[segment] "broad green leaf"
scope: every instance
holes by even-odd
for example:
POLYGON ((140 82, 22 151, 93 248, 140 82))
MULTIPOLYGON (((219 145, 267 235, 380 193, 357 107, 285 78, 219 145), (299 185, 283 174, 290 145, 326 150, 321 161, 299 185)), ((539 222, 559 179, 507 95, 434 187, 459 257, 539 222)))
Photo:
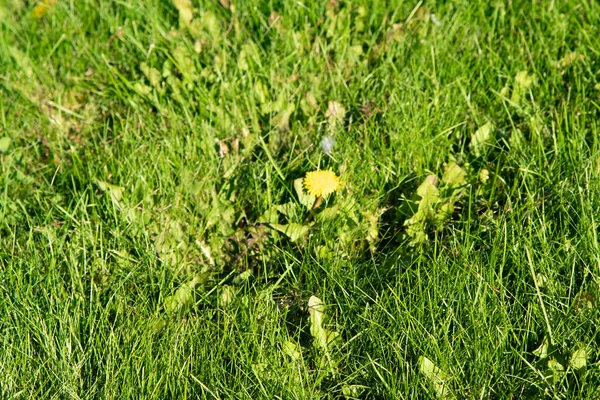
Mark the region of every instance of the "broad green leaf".
POLYGON ((372 213, 371 211, 366 211, 362 213, 368 224, 367 233, 365 238, 369 244, 370 250, 374 254, 376 250, 376 244, 379 239, 379 214, 372 213))
POLYGON ((294 202, 289 202, 284 204, 278 205, 276 207, 277 211, 278 211, 287 217, 290 218, 295 216, 297 211, 298 211, 298 207, 296 203, 294 202))
POLYGON ((114 185, 104 181, 96 180, 96 183, 100 189, 102 191, 109 194, 114 204, 119 205, 119 201, 122 199, 125 188, 120 186, 114 185))
POLYGON ((7 153, 11 143, 11 139, 8 137, 4 137, 0 138, 0 152, 5 153, 7 153))
POLYGON ((585 59, 584 56, 575 52, 571 52, 562 58, 557 62, 557 67, 560 69, 564 69, 570 66, 576 62, 578 61, 582 61, 585 59))
POLYGON ((348 385, 346 384, 342 386, 342 393, 346 399, 358 399, 362 398, 361 396, 364 392, 367 387, 362 385, 348 385))
POLYGON ((284 234, 289 237, 292 242, 296 241, 306 234, 311 228, 308 226, 295 223, 291 223, 289 224, 270 224, 271 227, 284 234))
POLYGON ((19 49, 17 47, 9 46, 8 49, 9 54, 11 55, 18 65, 20 70, 24 72, 27 77, 33 79, 34 75, 33 65, 34 65, 29 57, 19 49))
POLYGON ((430 175, 425 178, 422 184, 418 187, 416 192, 421 198, 419 204, 419 208, 431 207, 433 205, 438 202, 439 196, 439 191, 437 187, 438 179, 435 175, 430 175))
POLYGON ((291 358, 292 361, 298 361, 302 359, 302 353, 300 345, 298 343, 290 341, 291 340, 287 340, 283 342, 282 348, 283 354, 284 354, 291 358))
POLYGON ((232 225, 235 219, 235 210, 230 202, 219 197, 214 189, 212 192, 212 201, 211 208, 206 218, 206 229, 216 226, 218 231, 224 236, 227 236, 233 233, 232 225))
POLYGON ((277 207, 271 207, 260 216, 257 221, 258 223, 269 224, 277 224, 278 220, 277 207))
POLYGON ((247 282, 251 279, 253 275, 253 271, 250 269, 246 270, 235 277, 233 278, 232 283, 235 285, 241 285, 247 282))
POLYGON ((186 311, 192 305, 194 300, 193 291, 194 287, 202 280, 200 276, 194 276, 194 278, 188 282, 181 285, 173 295, 169 296, 164 299, 164 308, 168 313, 172 313, 182 311, 186 311))
POLYGON ((151 87, 146 85, 141 82, 136 82, 133 86, 133 90, 138 94, 143 97, 147 96, 152 92, 152 88, 151 87))
POLYGON ((457 196, 461 189, 466 183, 466 173, 459 165, 454 162, 449 162, 446 166, 445 171, 443 175, 442 180, 445 186, 454 191, 450 196, 457 196))
POLYGON ((325 245, 320 245, 315 248, 315 252, 319 258, 324 259, 329 259, 333 257, 334 253, 334 252, 325 245))
POLYGON ((182 74, 184 83, 190 83, 198 79, 197 71, 193 60, 188 50, 182 45, 178 45, 172 52, 173 58, 175 59, 177 68, 182 74))
POLYGON ((308 306, 310 317, 310 331, 316 346, 325 352, 329 352, 339 338, 339 333, 328 329, 324 327, 324 323, 327 317, 325 313, 325 306, 319 298, 315 296, 311 296, 308 301, 308 306))
POLYGON ((254 93, 260 104, 265 104, 267 101, 268 96, 269 98, 269 92, 267 88, 263 82, 259 80, 257 80, 254 85, 254 93))
POLYGON ((224 308, 233 301, 233 300, 235 296, 235 290, 232 286, 228 285, 223 285, 221 289, 220 290, 219 296, 217 301, 218 303, 218 307, 223 308, 224 308))
POLYGON ((311 195, 305 191, 303 183, 304 179, 303 178, 299 178, 294 181, 294 188, 298 197, 299 202, 308 209, 312 208, 317 197, 311 195))
POLYGON ((560 382, 563 378, 565 373, 565 369, 563 365, 557 360, 554 358, 550 358, 548 361, 548 368, 551 373, 551 376, 553 380, 553 383, 556 384, 560 382))
POLYGON ((325 115, 331 120, 334 121, 338 121, 343 120, 346 114, 346 110, 344 106, 343 106, 339 103, 335 101, 329 101, 328 106, 328 108, 325 115))
POLYGON ((451 377, 434 364, 431 360, 421 355, 418 360, 419 371, 429 380, 433 387, 438 398, 443 400, 454 399, 454 397, 451 393, 448 384, 451 377))
POLYGON ((179 13, 179 18, 181 24, 182 22, 185 26, 189 26, 193 18, 193 14, 194 8, 193 8, 191 0, 171 0, 179 13))
POLYGON ((486 184, 489 179, 489 176, 490 174, 488 170, 484 168, 485 169, 481 169, 479 173, 479 179, 480 183, 485 184, 486 184))
POLYGON ((540 358, 542 360, 548 357, 549 349, 549 342, 547 338, 545 337, 542 342, 540 346, 537 349, 533 350, 533 354, 540 358))
POLYGON ((201 14, 199 18, 204 29, 209 35, 212 40, 216 42, 221 38, 221 28, 220 23, 217 16, 213 12, 207 11, 201 14))
POLYGON ((294 103, 288 103, 286 107, 277 114, 272 120, 272 125, 280 131, 285 132, 289 130, 289 121, 292 114, 295 110, 295 106, 294 103))
POLYGON ((444 224, 450 219, 454 211, 454 203, 450 201, 441 206, 438 210, 435 217, 435 223, 438 230, 443 229, 444 224))
POLYGON ((259 50, 257 46, 252 42, 246 42, 242 47, 238 56, 238 67, 242 70, 248 70, 250 66, 249 61, 261 67, 261 58, 259 50))
POLYGON ((536 78, 532 75, 531 75, 526 71, 521 71, 516 74, 512 93, 511 98, 511 102, 519 106, 523 98, 534 82, 536 78))
POLYGON ((321 211, 317 214, 315 215, 315 219, 320 222, 330 221, 331 220, 335 219, 339 212, 339 207, 336 203, 335 205, 326 208, 321 211))
POLYGON ((439 202, 439 191, 437 187, 437 177, 434 175, 428 175, 417 190, 417 195, 421 198, 418 202, 418 209, 412 217, 404 222, 404 224, 407 228, 406 233, 411 239, 410 245, 414 245, 423 243, 427 240, 427 236, 425 232, 425 223, 434 216, 434 211, 433 207, 439 202))
POLYGON ((147 79, 152 86, 158 90, 162 89, 160 83, 161 81, 161 73, 155 68, 149 66, 145 61, 140 64, 140 69, 147 79))
POLYGON ((470 147, 473 151, 476 156, 480 156, 483 150, 489 143, 493 139, 491 134, 492 130, 492 124, 489 122, 478 128, 478 130, 472 135, 471 140, 470 147))
POLYGON ((569 363, 570 367, 577 372, 580 371, 584 371, 587 367, 587 361, 588 357, 586 349, 583 347, 572 353, 569 363))

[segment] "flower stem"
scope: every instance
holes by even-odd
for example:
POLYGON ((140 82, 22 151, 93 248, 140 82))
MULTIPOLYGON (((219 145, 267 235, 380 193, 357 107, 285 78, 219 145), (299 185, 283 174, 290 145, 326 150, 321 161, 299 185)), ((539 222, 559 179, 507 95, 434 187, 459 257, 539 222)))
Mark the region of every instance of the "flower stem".
POLYGON ((304 223, 308 222, 314 215, 317 208, 321 205, 323 197, 321 196, 320 195, 317 199, 308 215, 306 217, 304 221, 304 223))

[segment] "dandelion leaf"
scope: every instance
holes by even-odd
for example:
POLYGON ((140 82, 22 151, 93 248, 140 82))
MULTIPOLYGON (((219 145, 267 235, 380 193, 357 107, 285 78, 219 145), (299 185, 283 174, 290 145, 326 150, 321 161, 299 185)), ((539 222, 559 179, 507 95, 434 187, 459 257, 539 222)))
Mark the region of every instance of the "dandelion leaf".
POLYGON ((315 296, 311 296, 308 301, 308 307, 310 315, 310 332, 316 346, 325 352, 329 352, 339 338, 339 333, 328 329, 324 327, 324 323, 327 317, 325 313, 325 306, 321 300, 315 296))
POLYGON ((293 361, 297 361, 301 360, 302 356, 301 346, 297 343, 289 340, 287 340, 283 342, 282 347, 282 352, 287 356, 293 361))
POLYGON ((555 358, 550 358, 547 363, 548 369, 548 374, 546 375, 546 379, 552 379, 552 382, 555 384, 559 383, 563 378, 565 373, 565 368, 562 363, 555 358))
POLYGON ((312 208, 316 200, 315 196, 311 195, 305 191, 303 183, 304 179, 303 178, 299 178, 294 181, 294 188, 298 197, 299 202, 308 209, 312 208))
POLYGON ((232 225, 235 218, 235 211, 230 201, 221 199, 214 189, 212 192, 212 206, 206 218, 206 230, 216 225, 219 231, 223 236, 227 236, 233 233, 232 225))
POLYGON ((292 242, 295 242, 305 235, 309 231, 310 227, 305 225, 294 223, 288 224, 270 224, 271 227, 284 234, 289 237, 292 242))
POLYGON ((177 68, 181 73, 183 77, 183 81, 185 84, 193 82, 197 80, 198 76, 196 68, 193 60, 189 51, 182 45, 178 45, 172 52, 173 57, 176 63, 177 68))
POLYGON ((527 71, 519 71, 515 77, 513 89, 511 96, 511 102, 518 106, 534 82, 534 76, 529 74, 527 71))
POLYGON ((96 183, 101 191, 109 194, 111 199, 115 205, 119 206, 119 201, 122 200, 123 194, 125 188, 120 186, 114 185, 104 181, 96 180, 96 183))
POLYGON ((424 356, 420 356, 418 360, 418 365, 420 371, 432 385, 438 399, 447 400, 455 398, 451 393, 448 384, 451 377, 434 364, 431 360, 424 356))
POLYGON ((340 210, 339 209, 339 205, 335 204, 334 206, 328 207, 324 209, 315 216, 315 219, 320 222, 330 221, 336 218, 340 210))
POLYGON ((193 13, 194 11, 191 0, 172 0, 173 4, 178 11, 179 15, 180 24, 182 23, 183 25, 188 26, 191 24, 193 17, 193 13))
POLYGON ((235 296, 235 288, 229 285, 223 285, 223 286, 220 290, 219 296, 217 300, 218 307, 223 309, 227 307, 227 305, 231 303, 233 300, 235 296))
POLYGON ((276 224, 278 223, 278 219, 277 208, 275 207, 271 207, 260 216, 257 221, 258 223, 271 224, 276 224))
POLYGON ((588 357, 587 352, 585 347, 583 347, 578 349, 573 352, 569 361, 569 366, 577 373, 585 372, 587 368, 587 361, 588 357))
POLYGON ((367 231, 365 239, 369 244, 370 251, 375 254, 376 248, 376 244, 379 239, 379 213, 374 213, 370 211, 366 211, 362 213, 366 220, 367 224, 367 231))
POLYGON ((281 204, 276 206, 277 211, 278 211, 287 217, 290 218, 296 215, 298 208, 297 204, 293 202, 289 202, 287 203, 281 204))
POLYGON ((193 290, 196 285, 201 282, 202 278, 199 276, 194 276, 194 278, 188 282, 181 285, 176 291, 173 295, 169 296, 164 299, 164 308, 169 314, 177 312, 182 312, 187 311, 194 301, 193 290))
POLYGON ((285 108, 278 112, 272 120, 272 125, 280 131, 285 132, 289 131, 290 127, 289 126, 290 117, 295 110, 295 105, 292 103, 288 103, 285 108))
POLYGON ((161 86, 161 72, 157 69, 149 66, 145 61, 140 64, 140 69, 151 85, 158 90, 162 89, 161 86))
POLYGON ((0 152, 3 153, 7 153, 11 143, 11 139, 8 137, 4 137, 0 138, 0 152))
POLYGON ((446 166, 445 171, 442 178, 442 182, 447 190, 451 192, 447 194, 451 197, 455 197, 459 195, 463 187, 466 183, 466 173, 459 165, 454 162, 449 162, 446 166))
POLYGON ((411 238, 410 244, 413 245, 423 243, 427 240, 427 236, 425 232, 425 225, 428 219, 431 219, 434 215, 434 207, 439 201, 439 190, 437 187, 438 178, 434 175, 428 175, 417 190, 417 195, 421 198, 418 201, 418 208, 412 217, 404 222, 404 224, 407 228, 406 232, 407 236, 411 238))
POLYGON ((492 124, 489 122, 478 128, 476 132, 472 135, 471 140, 470 147, 476 156, 480 156, 485 147, 489 144, 492 139, 492 124))

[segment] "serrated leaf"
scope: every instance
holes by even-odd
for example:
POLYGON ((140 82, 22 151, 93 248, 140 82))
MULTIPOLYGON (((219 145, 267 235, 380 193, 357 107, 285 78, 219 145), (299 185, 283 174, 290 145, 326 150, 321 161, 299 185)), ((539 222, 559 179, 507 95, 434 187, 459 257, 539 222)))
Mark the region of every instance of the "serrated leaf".
POLYGON ((312 208, 316 200, 315 196, 311 195, 304 190, 304 183, 303 185, 304 178, 299 178, 294 181, 294 188, 298 197, 299 202, 308 209, 312 208))
POLYGON ((226 200, 222 200, 214 190, 212 192, 212 199, 211 208, 206 218, 206 229, 216 226, 218 227, 218 231, 224 236, 230 235, 233 231, 232 227, 235 217, 235 210, 230 202, 226 200))
POLYGON ((368 228, 367 233, 365 238, 369 244, 370 250, 374 254, 376 250, 376 244, 379 238, 379 214, 375 214, 369 211, 365 211, 363 214, 368 224, 368 228))
POLYGON ((269 224, 277 224, 278 220, 277 207, 271 207, 260 216, 257 221, 258 223, 269 224))
POLYGON ((201 14, 200 18, 202 25, 204 29, 209 35, 212 40, 216 42, 221 38, 221 28, 219 20, 216 14, 210 11, 206 11, 201 14))
POLYGON ((136 82, 133 86, 133 90, 138 94, 143 97, 147 96, 152 92, 152 88, 151 87, 146 85, 141 82, 136 82))
POLYGON ((419 205, 427 206, 428 207, 438 202, 439 196, 439 191, 437 187, 438 178, 434 175, 430 175, 425 178, 422 184, 418 187, 416 192, 421 198, 419 205))
POLYGON ((146 62, 142 62, 140 65, 140 69, 145 76, 147 78, 151 85, 157 89, 161 89, 160 85, 161 77, 161 73, 155 68, 149 66, 146 62))
POLYGON ((449 220, 452 215, 454 211, 454 203, 450 201, 442 205, 437 211, 435 218, 435 223, 438 230, 443 229, 444 224, 449 220))
POLYGON ((184 83, 190 83, 197 80, 198 78, 197 72, 194 61, 189 51, 182 45, 178 45, 172 52, 173 58, 175 59, 177 68, 182 74, 184 83))
POLYGON ((194 278, 188 282, 181 285, 173 295, 169 296, 164 299, 164 307, 167 312, 170 313, 185 311, 192 305, 194 300, 193 295, 193 288, 203 279, 199 276, 194 276, 194 278))
POLYGON ((491 136, 492 128, 492 123, 488 122, 477 129, 477 131, 473 134, 471 138, 471 142, 469 146, 476 156, 480 156, 482 152, 492 139, 492 134, 491 136))
POLYGON ((406 220, 403 225, 407 227, 406 233, 411 239, 410 245, 414 245, 423 243, 427 240, 427 236, 425 232, 425 223, 434 216, 434 207, 439 201, 439 190, 437 187, 437 177, 434 175, 428 175, 417 190, 417 195, 421 198, 418 202, 418 209, 411 218, 406 220))
POLYGON ((449 384, 450 376, 434 364, 431 360, 424 356, 420 356, 418 360, 419 371, 429 380, 433 387, 437 397, 444 400, 455 398, 450 392, 449 384))
POLYGON ((306 234, 311 228, 308 226, 295 223, 285 224, 286 225, 278 224, 270 224, 271 227, 284 234, 289 237, 292 242, 296 241, 306 234))
POLYGON ((289 218, 295 216, 298 209, 298 207, 296 203, 292 202, 289 202, 284 204, 278 205, 276 207, 277 211, 289 218))

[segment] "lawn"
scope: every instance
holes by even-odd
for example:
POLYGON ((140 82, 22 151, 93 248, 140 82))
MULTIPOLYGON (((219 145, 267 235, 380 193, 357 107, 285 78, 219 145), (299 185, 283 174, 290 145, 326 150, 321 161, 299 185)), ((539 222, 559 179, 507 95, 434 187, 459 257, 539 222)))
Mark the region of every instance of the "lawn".
POLYGON ((421 1, 57 0, 0 0, 0 398, 13 399, 563 399, 600 399, 600 4, 593 0, 421 1))

